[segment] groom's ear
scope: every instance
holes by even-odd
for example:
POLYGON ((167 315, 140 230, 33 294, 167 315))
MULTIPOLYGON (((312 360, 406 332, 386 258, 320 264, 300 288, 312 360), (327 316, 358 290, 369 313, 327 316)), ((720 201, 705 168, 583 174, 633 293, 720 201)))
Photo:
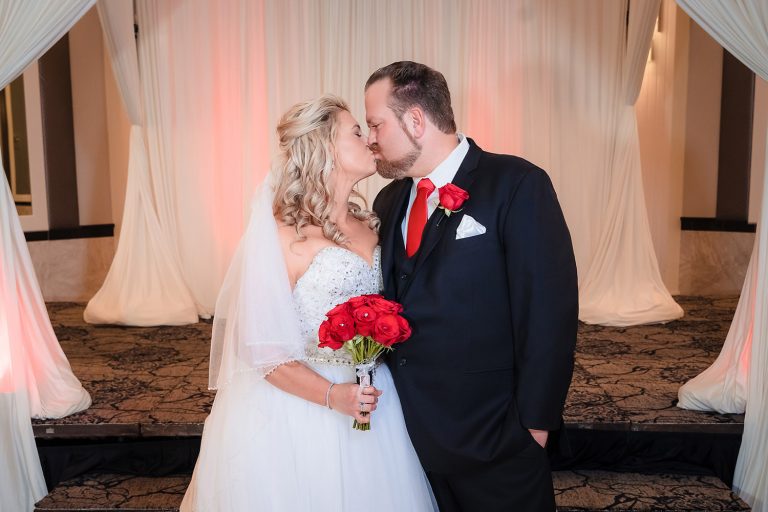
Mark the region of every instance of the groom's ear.
POLYGON ((415 106, 407 110, 406 115, 406 125, 411 132, 414 138, 421 138, 425 132, 427 120, 423 110, 419 106, 415 106))

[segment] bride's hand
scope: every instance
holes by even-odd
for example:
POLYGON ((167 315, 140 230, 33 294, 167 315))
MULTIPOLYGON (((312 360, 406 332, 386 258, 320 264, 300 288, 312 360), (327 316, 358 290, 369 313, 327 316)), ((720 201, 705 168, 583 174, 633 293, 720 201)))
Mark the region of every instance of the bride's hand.
POLYGON ((329 401, 331 408, 343 414, 351 416, 359 423, 369 423, 370 419, 370 413, 376 410, 377 406, 378 398, 383 392, 372 386, 366 386, 360 394, 359 384, 354 383, 334 384, 329 397, 329 401))

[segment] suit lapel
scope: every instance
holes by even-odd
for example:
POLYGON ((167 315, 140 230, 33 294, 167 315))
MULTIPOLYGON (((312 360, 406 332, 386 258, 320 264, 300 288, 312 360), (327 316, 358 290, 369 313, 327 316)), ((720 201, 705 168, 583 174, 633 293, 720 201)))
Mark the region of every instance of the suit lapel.
MULTIPOLYGON (((431 254, 446 232, 454 234, 463 214, 457 213, 447 216, 443 210, 438 208, 433 213, 427 223, 420 247, 415 257, 417 258, 413 271, 401 294, 401 298, 405 296, 410 288, 414 278, 431 254)), ((470 148, 451 183, 469 192, 474 179, 474 172, 478 164, 482 150, 469 138, 470 148)), ((473 200, 470 195, 469 201, 473 200)))
POLYGON ((404 179, 398 182, 397 188, 392 195, 394 199, 389 206, 386 219, 382 219, 385 227, 385 232, 380 234, 380 239, 382 242, 382 264, 383 280, 386 292, 389 297, 395 296, 396 289, 393 283, 393 275, 395 252, 397 245, 397 237, 396 230, 400 228, 408 203, 408 199, 412 186, 412 179, 404 179))

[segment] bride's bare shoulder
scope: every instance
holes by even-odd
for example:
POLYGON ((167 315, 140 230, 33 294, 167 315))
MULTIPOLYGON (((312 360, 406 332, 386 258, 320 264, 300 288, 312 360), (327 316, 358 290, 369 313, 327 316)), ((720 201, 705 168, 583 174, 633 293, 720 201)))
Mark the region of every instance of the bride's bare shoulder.
POLYGON ((323 237, 321 229, 315 226, 306 226, 302 228, 300 237, 297 231, 295 225, 286 225, 278 220, 278 236, 285 252, 294 254, 295 256, 299 256, 306 252, 312 253, 320 247, 317 246, 328 245, 328 240, 323 237))
POLYGON ((323 237, 322 232, 317 226, 307 226, 302 229, 303 238, 298 235, 295 225, 287 225, 278 220, 278 237, 280 241, 283 255, 292 285, 294 285, 298 279, 307 269, 316 255, 321 249, 330 244, 328 240, 323 237))

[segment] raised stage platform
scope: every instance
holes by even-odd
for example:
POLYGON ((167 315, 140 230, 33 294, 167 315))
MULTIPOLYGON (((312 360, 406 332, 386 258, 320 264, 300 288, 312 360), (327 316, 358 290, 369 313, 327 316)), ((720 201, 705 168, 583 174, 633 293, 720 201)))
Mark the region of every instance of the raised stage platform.
MULTIPOLYGON (((663 325, 616 328, 580 325, 575 371, 564 414, 574 456, 554 461, 559 510, 744 510, 748 508, 728 490, 743 427, 743 416, 686 411, 675 407, 678 387, 710 365, 719 353, 737 303, 737 298, 677 297, 686 312, 685 318, 663 325)), ((207 390, 210 322, 180 327, 144 328, 88 325, 82 321, 83 304, 51 303, 49 309, 53 326, 75 372, 93 397, 93 405, 88 411, 59 420, 32 421, 49 484, 58 485, 38 506, 38 510, 175 510, 188 480, 204 422, 215 394, 207 390)))

